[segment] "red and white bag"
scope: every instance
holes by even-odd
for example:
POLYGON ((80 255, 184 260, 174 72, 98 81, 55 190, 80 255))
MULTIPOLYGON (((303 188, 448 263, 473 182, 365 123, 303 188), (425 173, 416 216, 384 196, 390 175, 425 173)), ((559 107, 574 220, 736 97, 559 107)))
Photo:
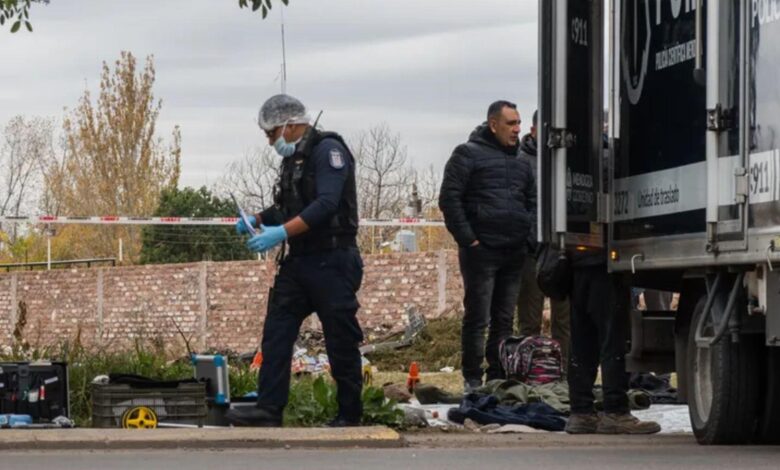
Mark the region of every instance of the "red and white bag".
POLYGON ((563 374, 561 349, 559 342, 553 339, 541 336, 509 337, 502 341, 499 347, 499 352, 502 366, 508 379, 512 379, 533 385, 539 385, 562 380, 563 374))

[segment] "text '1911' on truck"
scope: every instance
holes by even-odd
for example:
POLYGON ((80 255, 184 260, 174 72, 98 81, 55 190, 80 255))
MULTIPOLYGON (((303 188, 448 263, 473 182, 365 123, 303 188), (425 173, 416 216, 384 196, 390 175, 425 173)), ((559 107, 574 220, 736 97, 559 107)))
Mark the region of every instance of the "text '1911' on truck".
POLYGON ((702 444, 780 442, 780 84, 780 0, 540 0, 540 60, 539 145, 540 236, 543 241, 586 249, 606 249, 610 268, 632 286, 681 293, 676 311, 633 311, 628 366, 632 371, 677 372, 680 399, 688 403, 695 437, 702 444))

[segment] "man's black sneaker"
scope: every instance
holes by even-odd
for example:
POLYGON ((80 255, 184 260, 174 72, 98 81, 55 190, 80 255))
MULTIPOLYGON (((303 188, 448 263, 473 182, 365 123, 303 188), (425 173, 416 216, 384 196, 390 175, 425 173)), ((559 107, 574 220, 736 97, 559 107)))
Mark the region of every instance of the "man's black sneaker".
POLYGON ((242 407, 229 409, 225 416, 228 422, 234 426, 249 427, 282 427, 282 414, 279 412, 273 412, 263 408, 253 407, 242 407))
POLYGON ((357 427, 362 425, 360 419, 357 420, 340 417, 337 417, 327 423, 326 426, 335 428, 344 427, 357 427))

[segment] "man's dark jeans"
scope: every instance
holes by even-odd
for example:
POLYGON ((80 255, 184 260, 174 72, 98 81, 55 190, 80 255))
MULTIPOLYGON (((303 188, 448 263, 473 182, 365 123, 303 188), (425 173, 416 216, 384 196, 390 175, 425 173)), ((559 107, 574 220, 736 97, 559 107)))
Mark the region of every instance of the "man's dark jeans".
POLYGON ((459 253, 460 270, 463 278, 465 295, 464 302, 465 311, 462 328, 462 371, 465 380, 469 382, 481 382, 483 374, 482 362, 487 357, 488 367, 486 372, 487 380, 502 379, 504 375, 499 356, 499 343, 505 338, 512 335, 514 310, 521 283, 521 274, 525 257, 525 249, 498 249, 479 245, 475 247, 460 248, 459 253), (485 341, 485 331, 488 327, 487 345, 485 341))
POLYGON ((629 313, 630 290, 622 284, 619 278, 608 273, 605 265, 574 268, 571 302, 571 346, 568 375, 572 413, 585 414, 594 413, 594 402, 593 389, 599 365, 601 365, 602 382, 604 394, 604 411, 608 413, 627 413, 629 409, 627 396, 628 378, 625 367, 626 342, 629 313))

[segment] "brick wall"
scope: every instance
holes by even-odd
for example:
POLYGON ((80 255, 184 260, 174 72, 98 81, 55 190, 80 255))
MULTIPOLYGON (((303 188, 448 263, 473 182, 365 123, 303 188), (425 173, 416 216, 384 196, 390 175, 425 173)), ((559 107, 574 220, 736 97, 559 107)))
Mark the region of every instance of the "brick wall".
MULTIPOLYGON (((0 273, 0 347, 12 344, 13 329, 21 317, 25 319, 24 338, 34 347, 45 347, 78 340, 89 349, 127 349, 137 340, 155 341, 176 352, 183 349, 185 336, 194 349, 229 349, 237 351, 253 350, 260 341, 269 288, 272 282, 275 268, 271 261, 237 262, 139 266, 0 273)), ((406 307, 415 306, 429 319, 461 310, 462 286, 455 251, 400 253, 364 256, 365 274, 359 297, 362 306, 359 318, 368 339, 404 328, 406 307)), ((319 329, 316 317, 312 316, 304 325, 304 329, 319 329)))

